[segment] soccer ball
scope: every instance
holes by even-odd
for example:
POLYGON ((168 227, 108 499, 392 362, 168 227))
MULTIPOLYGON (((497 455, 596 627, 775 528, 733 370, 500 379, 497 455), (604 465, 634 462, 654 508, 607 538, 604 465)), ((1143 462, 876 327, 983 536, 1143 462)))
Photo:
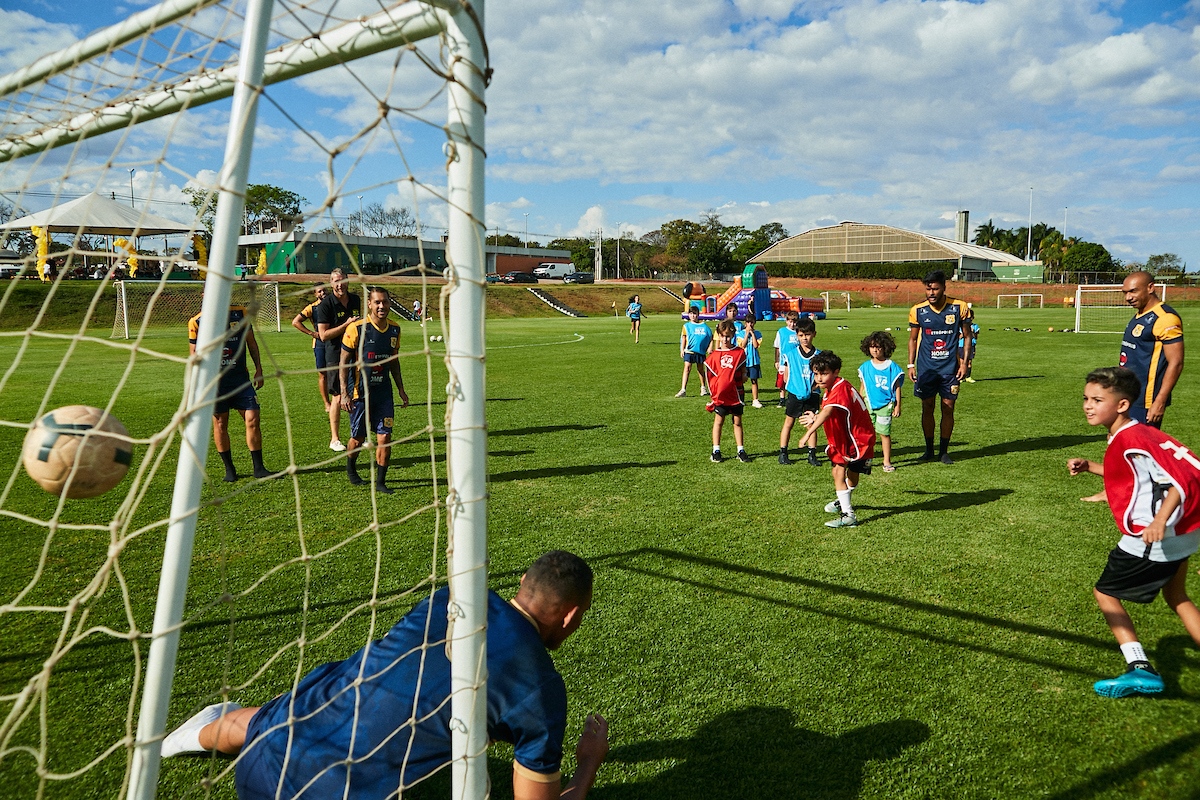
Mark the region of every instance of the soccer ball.
POLYGON ((432 335, 428 337, 430 342, 434 342, 438 339, 435 338, 437 337, 432 335))
POLYGON ((129 431, 111 414, 106 417, 101 409, 80 405, 73 405, 56 409, 37 420, 24 438, 23 461, 27 473, 49 493, 74 499, 94 497, 111 489, 124 478, 132 461, 132 446, 127 440, 129 431))
POLYGON ((443 336, 439 335, 437 336, 436 337, 436 341, 439 342, 443 342, 443 336))

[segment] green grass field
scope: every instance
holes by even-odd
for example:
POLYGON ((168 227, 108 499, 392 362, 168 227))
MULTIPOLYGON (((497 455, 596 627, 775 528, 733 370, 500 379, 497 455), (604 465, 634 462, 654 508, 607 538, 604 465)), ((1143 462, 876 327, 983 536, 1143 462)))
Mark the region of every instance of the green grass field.
MULTIPOLYGON (((589 560, 598 575, 593 612, 555 659, 566 680, 571 704, 568 749, 591 711, 610 719, 613 746, 593 798, 1194 798, 1200 796, 1200 653, 1163 603, 1133 610, 1142 639, 1169 688, 1162 698, 1113 701, 1094 696, 1090 683, 1121 672, 1123 661, 1090 594, 1117 533, 1107 509, 1077 501, 1099 487, 1096 478, 1066 476, 1068 455, 1100 456, 1104 435, 1086 426, 1079 408, 1084 374, 1115 359, 1119 337, 1048 333, 1073 322, 1073 311, 981 309, 977 382, 962 391, 950 466, 913 463, 923 445, 910 386, 894 434, 898 472, 868 475, 855 496, 862 526, 838 532, 824 527, 832 486, 828 469, 775 463, 781 409, 747 409, 745 424, 751 464, 708 462, 710 422, 693 377, 690 396, 679 400, 678 318, 651 315, 635 348, 623 317, 490 320, 488 361, 491 585, 511 595, 522 568, 547 548, 569 548, 589 560)), ((293 478, 206 487, 171 716, 173 726, 226 684, 240 703, 259 704, 291 685, 301 656, 289 643, 303 636, 303 669, 349 654, 374 632, 379 635, 416 600, 409 594, 443 559, 431 502, 444 477, 441 436, 443 366, 414 353, 402 362, 414 407, 398 414, 391 498, 351 489, 328 442, 305 337, 271 333, 259 338, 285 376, 261 392, 267 466, 303 465, 293 478)), ((45 785, 46 797, 114 797, 120 792, 126 752, 102 755, 125 734, 135 657, 131 643, 103 631, 149 630, 165 529, 158 524, 129 539, 119 557, 120 572, 73 615, 71 630, 96 628, 58 661, 51 678, 44 749, 36 704, 0 757, 0 797, 32 797, 37 790, 36 753, 46 752, 48 769, 62 774, 101 759, 85 777, 45 785)), ((88 584, 109 554, 111 531, 43 528, 9 516, 0 519, 6 555, 0 567, 0 603, 39 608, 54 609, 88 584)), ((115 411, 137 437, 161 430, 178 407, 181 365, 128 355, 126 350, 80 345, 47 404, 103 403, 127 373, 115 411)), ((62 611, 0 612, 0 690, 5 714, 60 634, 62 611)), ((62 341, 33 340, 1 390, 4 420, 29 420, 61 360, 62 341)), ((817 346, 838 352, 854 373, 860 337, 877 328, 906 324, 904 308, 837 313, 818 327, 817 346)), ((56 501, 15 471, 23 430, 0 426, 0 462, 13 480, 0 509, 43 519, 53 516, 56 501)), ((202 784, 230 764, 200 759, 164 762, 159 797, 234 796, 228 778, 209 792, 202 784)), ((124 535, 168 516, 175 454, 169 443, 152 451, 165 458, 124 535)), ((1165 429, 1198 446, 1196 357, 1190 359, 1165 429)), ((104 522, 117 512, 129 481, 101 499, 66 503, 62 522, 104 522)), ((496 746, 491 759, 495 797, 510 796, 508 754, 496 746)), ((162 330, 145 342, 153 350, 184 355, 184 332, 162 330)), ((439 776, 416 795, 445 798, 447 782, 439 776)), ((243 473, 250 465, 234 422, 234 455, 243 473)), ((17 340, 6 339, 0 374, 15 358, 17 340)), ((405 342, 416 350, 418 328, 404 324, 405 342)), ((1188 309, 1184 325, 1200 324, 1200 313, 1188 309)), ((762 325, 768 347, 776 325, 762 325)))

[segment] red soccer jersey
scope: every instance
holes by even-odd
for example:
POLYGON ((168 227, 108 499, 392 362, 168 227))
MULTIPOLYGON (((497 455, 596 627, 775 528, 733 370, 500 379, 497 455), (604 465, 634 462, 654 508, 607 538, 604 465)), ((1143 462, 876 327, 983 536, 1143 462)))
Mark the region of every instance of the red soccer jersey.
POLYGON ((1152 520, 1169 486, 1174 485, 1182 496, 1182 505, 1168 521, 1167 537, 1183 535, 1200 529, 1200 459, 1184 445, 1161 431, 1148 425, 1132 422, 1121 428, 1111 439, 1104 455, 1104 484, 1110 507, 1119 530, 1127 537, 1136 537, 1152 520))
POLYGON ((717 406, 737 406, 744 402, 745 352, 741 347, 728 350, 717 350, 709 354, 706 360, 706 367, 709 378, 709 387, 712 399, 709 405, 711 410, 717 406))
POLYGON ((861 396, 848 381, 840 377, 825 394, 821 403, 823 411, 828 408, 831 412, 824 422, 824 430, 828 443, 826 450, 833 463, 844 463, 872 458, 876 437, 869 411, 861 396))

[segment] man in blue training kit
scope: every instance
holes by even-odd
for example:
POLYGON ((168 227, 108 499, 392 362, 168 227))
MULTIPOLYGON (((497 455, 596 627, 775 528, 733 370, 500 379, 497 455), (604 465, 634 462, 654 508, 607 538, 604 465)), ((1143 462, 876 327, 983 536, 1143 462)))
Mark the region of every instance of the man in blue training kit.
POLYGON ((928 461, 938 458, 945 464, 954 464, 947 452, 954 425, 954 412, 960 384, 967 372, 967 356, 973 344, 966 302, 946 297, 944 272, 938 270, 930 273, 923 279, 927 300, 911 308, 909 318, 910 335, 907 368, 908 376, 914 385, 914 395, 922 401, 922 426, 926 444, 921 460, 928 461), (939 396, 941 400, 940 444, 937 457, 934 453, 935 413, 939 396))
MULTIPOLYGON (((231 703, 206 707, 163 740, 163 756, 209 752, 240 756, 235 769, 239 800, 273 800, 277 797, 348 797, 357 800, 391 799, 448 764, 451 754, 450 662, 447 656, 449 589, 443 586, 405 615, 383 638, 371 643, 346 660, 317 667, 288 692, 260 707, 243 708, 231 703)), ((540 557, 523 576, 516 597, 508 602, 489 591, 487 633, 487 732, 490 739, 514 745, 513 794, 515 800, 584 799, 608 750, 607 723, 599 714, 589 716, 576 748, 576 773, 565 789, 561 785, 562 748, 567 718, 566 686, 548 655, 576 631, 591 604, 593 575, 586 562, 569 552, 555 550, 540 557)))

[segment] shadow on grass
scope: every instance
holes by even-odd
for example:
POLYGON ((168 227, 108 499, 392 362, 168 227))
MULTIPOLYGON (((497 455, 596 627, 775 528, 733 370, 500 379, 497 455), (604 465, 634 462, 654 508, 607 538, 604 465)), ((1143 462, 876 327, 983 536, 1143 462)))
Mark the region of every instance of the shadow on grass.
POLYGON ((870 510, 883 512, 869 517, 865 521, 875 521, 909 513, 945 511, 972 507, 994 502, 1006 496, 1013 494, 1014 490, 1005 488, 980 490, 972 492, 930 492, 918 490, 907 490, 905 494, 929 496, 929 499, 909 505, 892 507, 855 504, 855 510, 870 510))
POLYGON ((629 469, 654 469, 662 467, 677 465, 677 461, 664 461, 649 462, 621 462, 606 464, 578 465, 555 468, 555 467, 494 473, 490 477, 490 482, 495 483, 522 480, 532 480, 542 478, 546 478, 600 474, 629 469))
POLYGON ((1132 782, 1141 774, 1167 766, 1178 759, 1200 746, 1200 732, 1192 732, 1178 737, 1147 752, 1138 754, 1124 763, 1101 771, 1088 780, 1072 788, 1051 796, 1051 800, 1085 800, 1101 795, 1111 795, 1113 788, 1132 782))
POLYGON ((755 707, 724 713, 703 724, 692 738, 644 742, 614 748, 607 761, 622 763, 669 760, 677 764, 648 780, 626 785, 602 786, 589 795, 604 800, 652 797, 715 798, 823 798, 829 800, 852 800, 860 795, 865 764, 899 757, 907 748, 926 742, 931 729, 922 722, 902 719, 861 727, 836 736, 797 727, 792 711, 777 707, 755 707))
POLYGON ((507 436, 519 436, 570 431, 587 431, 608 428, 602 424, 564 424, 560 425, 533 426, 504 430, 488 430, 488 437, 507 436))
MULTIPOLYGON (((1075 665, 1032 656, 988 644, 966 641, 869 616, 824 607, 814 602, 807 603, 756 592, 642 566, 632 562, 647 556, 661 558, 671 563, 714 570, 741 579, 750 577, 813 590, 823 595, 842 597, 858 602, 877 603, 903 612, 916 612, 978 624, 982 626, 1037 637, 1047 638, 1108 652, 1112 651, 1113 645, 1110 639, 1082 635, 1040 626, 918 601, 907 598, 718 560, 686 553, 657 548, 642 548, 589 559, 593 567, 606 561, 610 567, 657 579, 687 585, 715 593, 744 598, 770 605, 813 614, 848 623, 867 626, 896 635, 912 637, 933 644, 958 648, 1096 679, 1110 676, 1075 665)), ((907 613, 895 618, 905 620, 914 618, 911 613, 907 613)), ((795 597, 797 592, 789 590, 788 597, 795 597)))
MULTIPOLYGON (((955 462, 1022 452, 1033 452, 1055 450, 1095 443, 1103 437, 1099 434, 1075 434, 1069 435, 1061 434, 1052 436, 1032 437, 997 443, 975 449, 955 450, 956 446, 961 447, 968 443, 952 441, 949 453, 955 462)), ((893 455, 919 454, 925 452, 922 445, 899 448, 893 446, 893 455)), ((936 467, 941 466, 938 461, 924 462, 914 459, 912 463, 929 463, 936 467)))

